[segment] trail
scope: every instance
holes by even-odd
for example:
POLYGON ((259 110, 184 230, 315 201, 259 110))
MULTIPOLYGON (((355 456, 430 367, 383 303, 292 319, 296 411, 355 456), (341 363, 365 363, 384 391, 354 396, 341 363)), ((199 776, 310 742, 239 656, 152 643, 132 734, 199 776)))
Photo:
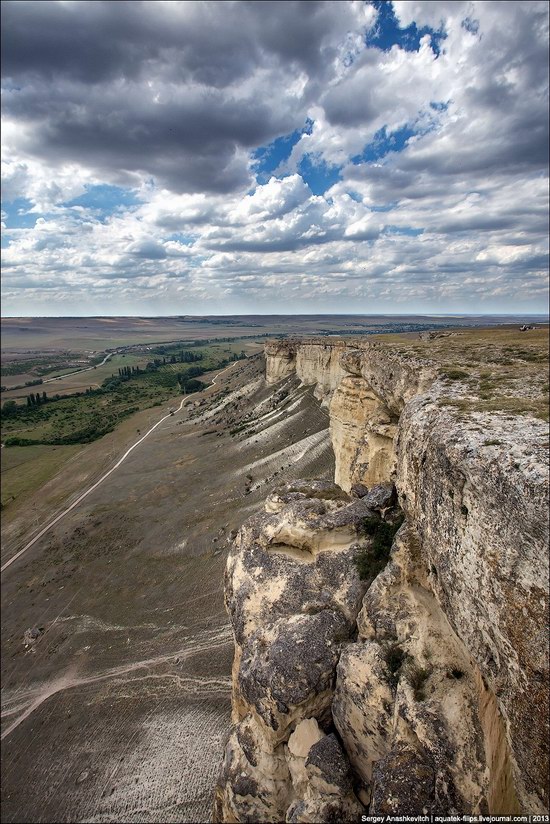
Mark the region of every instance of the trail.
MULTIPOLYGON (((76 687, 124 676, 137 671, 158 666, 173 661, 176 657, 180 661, 188 659, 201 652, 214 650, 229 645, 233 634, 229 627, 223 627, 204 634, 205 637, 191 641, 188 645, 169 654, 121 665, 94 675, 78 677, 74 667, 41 689, 23 712, 2 732, 0 739, 3 740, 48 699, 59 692, 76 687)), ((152 678, 173 678, 182 686, 186 685, 188 689, 198 689, 200 684, 211 691, 221 687, 228 690, 230 683, 230 679, 192 677, 180 676, 176 673, 159 673, 145 672, 134 680, 142 680, 152 678)), ((21 705, 2 711, 2 717, 6 717, 20 709, 21 705)), ((23 692, 20 700, 26 697, 23 692)))
POLYGON ((43 384, 59 380, 62 378, 70 376, 84 372, 90 371, 96 368, 96 366, 101 366, 105 364, 115 353, 114 352, 107 354, 101 363, 94 366, 84 368, 76 370, 60 375, 46 379, 42 381, 43 384))
MULTIPOLYGON (((186 396, 181 401, 177 410, 171 410, 156 423, 130 447, 126 451, 113 467, 109 470, 97 481, 83 493, 69 506, 58 515, 51 521, 20 550, 0 567, 1 573, 30 548, 45 534, 105 481, 147 437, 163 423, 168 418, 181 411, 184 405, 189 401, 190 397, 186 396)), ((216 386, 216 379, 225 371, 235 365, 236 361, 227 366, 213 377, 211 381, 211 386, 205 391, 209 391, 212 387, 216 386)))

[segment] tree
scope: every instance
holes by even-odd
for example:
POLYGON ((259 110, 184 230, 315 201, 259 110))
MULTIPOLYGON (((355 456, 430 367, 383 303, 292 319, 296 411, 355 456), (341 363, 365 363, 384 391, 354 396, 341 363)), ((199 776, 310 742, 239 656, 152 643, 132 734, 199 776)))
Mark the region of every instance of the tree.
POLYGON ((195 379, 190 379, 183 382, 182 386, 182 390, 184 394, 195 392, 202 390, 205 386, 203 382, 195 379))
POLYGON ((3 403, 2 409, 2 415, 6 417, 11 417, 17 414, 17 403, 13 400, 8 400, 3 403))

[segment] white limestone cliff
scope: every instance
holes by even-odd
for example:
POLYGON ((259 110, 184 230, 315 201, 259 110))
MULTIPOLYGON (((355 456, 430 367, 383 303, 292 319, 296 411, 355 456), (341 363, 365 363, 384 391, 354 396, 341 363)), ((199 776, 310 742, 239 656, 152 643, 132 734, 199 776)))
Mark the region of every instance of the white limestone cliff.
MULTIPOLYGON (((266 379, 272 384, 295 371, 302 382, 316 385, 316 394, 328 408, 336 465, 335 483, 305 482, 287 486, 269 498, 265 512, 243 526, 227 564, 226 597, 235 635, 234 724, 216 791, 216 821, 356 821, 359 814, 424 813, 543 814, 547 811, 548 725, 548 529, 545 511, 549 492, 545 460, 546 425, 534 418, 482 412, 460 415, 460 407, 445 404, 437 368, 427 360, 404 356, 378 343, 322 340, 269 342, 266 347, 266 379), (405 520, 394 541, 388 563, 372 582, 359 579, 354 559, 375 545, 364 533, 365 521, 394 522, 400 508, 405 520), (358 484, 368 488, 390 482, 398 487, 399 508, 382 490, 360 498, 348 496, 358 484)), ((461 399, 468 388, 455 387, 454 394, 461 399)))

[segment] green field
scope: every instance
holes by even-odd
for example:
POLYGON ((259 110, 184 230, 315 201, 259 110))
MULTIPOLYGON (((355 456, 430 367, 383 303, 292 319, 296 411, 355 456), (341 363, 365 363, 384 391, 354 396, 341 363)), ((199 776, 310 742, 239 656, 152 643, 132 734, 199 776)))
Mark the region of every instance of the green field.
MULTIPOLYGON (((204 383, 211 382, 208 373, 221 368, 244 351, 250 354, 259 351, 261 345, 249 340, 215 343, 207 342, 191 347, 183 343, 163 345, 140 344, 125 352, 115 353, 107 363, 92 370, 22 389, 2 392, 2 409, 1 432, 2 481, 1 496, 2 507, 11 513, 34 492, 55 476, 70 459, 84 449, 84 445, 107 435, 140 411, 160 405, 182 393, 182 385, 179 380, 192 371, 185 384, 186 391, 198 390, 203 383, 194 386, 187 381, 201 379, 193 375, 193 370, 206 373, 204 383), (40 393, 41 403, 30 405, 27 397, 32 393, 33 397, 40 393), (147 370, 147 364, 156 361, 157 367, 147 370), (42 392, 47 394, 47 402, 42 402, 42 392), (6 413, 6 402, 13 408, 6 413), (120 374, 130 371, 130 378, 120 374)), ((50 355, 33 354, 34 369, 52 363, 50 355)), ((29 361, 22 358, 17 362, 22 369, 30 366, 29 361)))
MULTIPOLYGON (((54 380, 44 377, 43 382, 40 386, 40 391, 46 390, 48 395, 57 393, 67 394, 85 391, 88 388, 98 388, 102 382, 121 366, 130 365, 137 365, 144 366, 150 358, 129 354, 114 354, 105 364, 99 365, 88 371, 80 371, 60 377, 54 380)), ((28 395, 37 391, 37 386, 19 386, 23 378, 27 380, 35 376, 26 374, 18 381, 13 377, 2 379, 7 388, 2 393, 2 402, 11 399, 25 401, 28 395), (17 383, 17 388, 9 388, 13 383, 17 383)), ((55 369, 56 374, 59 369, 55 369)))
POLYGON ((1 500, 2 508, 14 502, 19 502, 47 482, 64 465, 80 451, 82 447, 78 445, 58 446, 35 445, 37 446, 4 448, 1 451, 1 500))
MULTIPOLYGON (((38 444, 60 446, 89 443, 114 430, 121 421, 138 411, 161 404, 173 396, 201 389, 200 374, 222 367, 240 354, 242 348, 235 344, 218 344, 185 349, 180 345, 162 355, 150 350, 146 361, 143 354, 119 354, 102 367, 85 374, 90 377, 98 371, 103 378, 101 388, 91 389, 87 387, 82 393, 65 396, 57 391, 58 381, 33 387, 33 404, 29 405, 30 398, 13 406, 14 400, 4 401, 1 436, 6 449, 34 446, 38 444), (185 358, 192 360, 170 363, 175 359, 185 358)), ((92 385, 88 376, 87 384, 92 385)))

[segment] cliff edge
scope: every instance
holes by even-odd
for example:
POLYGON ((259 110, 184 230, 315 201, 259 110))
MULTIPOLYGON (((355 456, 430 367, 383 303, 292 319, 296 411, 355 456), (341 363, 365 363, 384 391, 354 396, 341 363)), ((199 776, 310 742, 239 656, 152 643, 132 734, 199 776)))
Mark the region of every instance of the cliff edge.
POLYGON ((229 556, 226 574, 226 602, 235 635, 232 730, 215 794, 215 821, 354 821, 367 810, 370 814, 488 814, 545 813, 548 808, 548 524, 547 428, 541 399, 547 329, 519 343, 514 330, 462 331, 430 340, 390 336, 376 341, 319 339, 277 341, 266 344, 266 381, 273 384, 295 373, 328 409, 336 466, 335 479, 286 483, 267 500, 265 510, 242 526, 229 556))

